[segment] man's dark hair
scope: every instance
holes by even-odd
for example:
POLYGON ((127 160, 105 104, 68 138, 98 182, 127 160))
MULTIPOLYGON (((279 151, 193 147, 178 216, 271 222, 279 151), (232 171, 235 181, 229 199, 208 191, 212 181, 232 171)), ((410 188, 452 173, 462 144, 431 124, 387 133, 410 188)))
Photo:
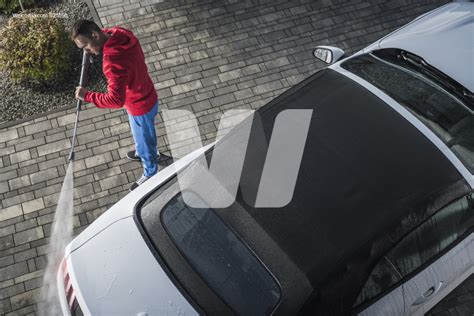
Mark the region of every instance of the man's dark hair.
POLYGON ((92 39, 92 32, 96 32, 100 33, 101 31, 100 27, 94 22, 93 21, 85 20, 77 20, 73 26, 70 35, 73 40, 79 35, 81 35, 90 39, 92 39))

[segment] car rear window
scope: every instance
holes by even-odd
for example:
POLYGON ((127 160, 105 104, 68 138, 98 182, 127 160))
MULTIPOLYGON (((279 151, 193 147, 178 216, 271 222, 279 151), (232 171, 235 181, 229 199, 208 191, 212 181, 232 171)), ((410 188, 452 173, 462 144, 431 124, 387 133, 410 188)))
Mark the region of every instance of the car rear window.
POLYGON ((216 214, 212 209, 205 207, 205 202, 192 192, 185 191, 175 196, 163 209, 161 213, 161 221, 176 246, 198 274, 219 297, 233 310, 240 315, 258 315, 271 314, 280 300, 281 292, 278 284, 269 272, 246 245, 242 241, 216 214), (183 199, 183 195, 189 195, 184 198, 188 201, 193 199, 198 201, 202 208, 194 208, 187 205, 183 199))

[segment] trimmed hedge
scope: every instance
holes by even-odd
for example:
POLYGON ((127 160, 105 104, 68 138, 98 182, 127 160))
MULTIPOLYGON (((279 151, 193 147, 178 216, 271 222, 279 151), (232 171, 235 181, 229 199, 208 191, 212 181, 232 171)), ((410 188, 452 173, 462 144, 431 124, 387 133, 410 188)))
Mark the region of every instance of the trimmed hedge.
POLYGON ((15 16, 9 19, 7 25, 0 30, 0 69, 7 70, 10 74, 10 78, 15 82, 19 82, 27 80, 33 80, 38 82, 42 82, 61 77, 69 73, 70 69, 70 53, 72 46, 72 42, 70 41, 63 25, 58 18, 46 13, 44 14, 24 14, 15 16))

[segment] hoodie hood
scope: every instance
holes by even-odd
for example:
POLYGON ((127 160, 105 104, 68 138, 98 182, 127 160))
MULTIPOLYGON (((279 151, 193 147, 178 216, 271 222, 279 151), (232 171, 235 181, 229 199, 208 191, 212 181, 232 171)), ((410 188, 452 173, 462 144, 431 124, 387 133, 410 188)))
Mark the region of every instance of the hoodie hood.
POLYGON ((104 43, 103 49, 103 55, 122 55, 130 53, 128 52, 133 52, 134 48, 138 45, 138 40, 132 32, 120 27, 115 27, 108 29, 103 29, 102 31, 112 36, 104 43))

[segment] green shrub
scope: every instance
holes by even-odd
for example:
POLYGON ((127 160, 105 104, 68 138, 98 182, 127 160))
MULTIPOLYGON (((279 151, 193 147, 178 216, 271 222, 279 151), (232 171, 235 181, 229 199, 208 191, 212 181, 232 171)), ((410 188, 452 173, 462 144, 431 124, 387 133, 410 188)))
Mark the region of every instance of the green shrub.
POLYGON ((57 18, 47 14, 25 14, 12 17, 8 21, 7 25, 0 30, 0 68, 9 72, 11 79, 16 82, 31 80, 42 82, 67 74, 70 69, 70 51, 72 47, 72 43, 69 39, 63 25, 57 18))
MULTIPOLYGON (((0 0, 0 13, 7 14, 9 14, 17 12, 21 10, 21 8, 19 0, 0 0)), ((34 4, 34 0, 21 0, 21 2, 24 8, 31 8, 34 4)))

